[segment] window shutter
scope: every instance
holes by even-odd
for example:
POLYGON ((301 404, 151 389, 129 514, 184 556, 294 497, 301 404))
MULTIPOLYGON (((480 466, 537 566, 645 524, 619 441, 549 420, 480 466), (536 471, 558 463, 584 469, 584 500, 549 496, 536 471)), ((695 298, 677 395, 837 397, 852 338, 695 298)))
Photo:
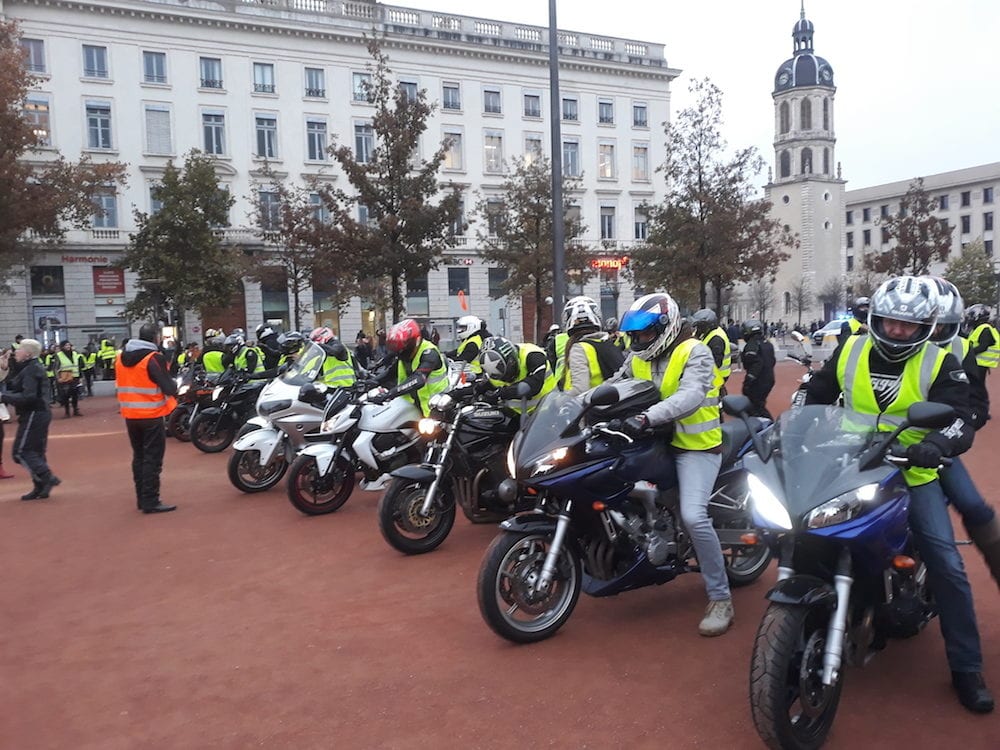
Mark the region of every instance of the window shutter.
POLYGON ((147 107, 145 111, 146 119, 147 152, 155 154, 168 154, 172 153, 170 122, 170 110, 147 107))

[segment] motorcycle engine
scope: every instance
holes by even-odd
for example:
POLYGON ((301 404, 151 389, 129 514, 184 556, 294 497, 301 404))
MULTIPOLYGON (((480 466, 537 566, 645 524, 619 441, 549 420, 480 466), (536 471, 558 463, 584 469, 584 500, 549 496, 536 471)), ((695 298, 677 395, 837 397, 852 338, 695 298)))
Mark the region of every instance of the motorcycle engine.
POLYGON ((675 555, 677 550, 676 530, 673 518, 669 511, 658 506, 647 510, 646 517, 613 511, 609 513, 618 526, 623 529, 632 541, 643 550, 651 563, 658 566, 663 564, 671 555, 675 555))

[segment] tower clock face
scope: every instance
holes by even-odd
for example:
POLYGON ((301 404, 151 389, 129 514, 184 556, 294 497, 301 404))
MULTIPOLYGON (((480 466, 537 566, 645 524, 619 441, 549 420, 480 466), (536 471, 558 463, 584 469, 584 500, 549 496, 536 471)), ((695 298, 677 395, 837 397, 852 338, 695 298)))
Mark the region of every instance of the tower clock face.
POLYGON ((787 72, 782 72, 779 76, 778 81, 780 86, 786 85, 789 81, 789 76, 787 72))
POLYGON ((831 71, 827 68, 822 71, 822 77, 824 81, 830 81, 832 77, 831 71))

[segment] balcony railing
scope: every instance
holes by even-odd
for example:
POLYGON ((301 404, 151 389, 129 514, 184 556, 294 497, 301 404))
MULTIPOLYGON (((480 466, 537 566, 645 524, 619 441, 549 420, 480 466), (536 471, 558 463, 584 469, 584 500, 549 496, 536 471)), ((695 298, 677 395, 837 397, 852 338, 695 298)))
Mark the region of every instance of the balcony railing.
POLYGON ((92 240, 115 240, 120 239, 120 229, 91 229, 90 231, 92 240))
POLYGON ((326 90, 322 88, 308 88, 308 86, 305 90, 305 97, 324 98, 326 95, 326 90))
POLYGON ((84 73, 85 77, 94 78, 107 78, 109 77, 107 68, 85 68, 84 73))
POLYGON ((219 89, 223 89, 223 83, 222 79, 201 78, 201 88, 219 89))
MULTIPOLYGON (((255 93, 275 93, 275 84, 259 83, 254 83, 253 87, 255 93)), ((221 81, 219 86, 221 89, 221 81)))

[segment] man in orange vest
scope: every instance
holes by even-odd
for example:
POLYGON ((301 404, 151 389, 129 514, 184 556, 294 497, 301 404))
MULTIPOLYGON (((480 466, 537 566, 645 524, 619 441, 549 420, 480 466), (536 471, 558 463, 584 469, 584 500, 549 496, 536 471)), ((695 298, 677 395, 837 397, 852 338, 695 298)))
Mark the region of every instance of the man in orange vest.
POLYGON ((165 435, 164 418, 175 408, 177 385, 170 376, 166 361, 159 349, 160 338, 158 327, 150 322, 141 326, 138 338, 130 339, 116 358, 115 374, 118 400, 121 413, 124 418, 133 452, 132 469, 138 509, 146 514, 174 511, 176 506, 162 503, 159 496, 161 471, 165 449, 165 435))

